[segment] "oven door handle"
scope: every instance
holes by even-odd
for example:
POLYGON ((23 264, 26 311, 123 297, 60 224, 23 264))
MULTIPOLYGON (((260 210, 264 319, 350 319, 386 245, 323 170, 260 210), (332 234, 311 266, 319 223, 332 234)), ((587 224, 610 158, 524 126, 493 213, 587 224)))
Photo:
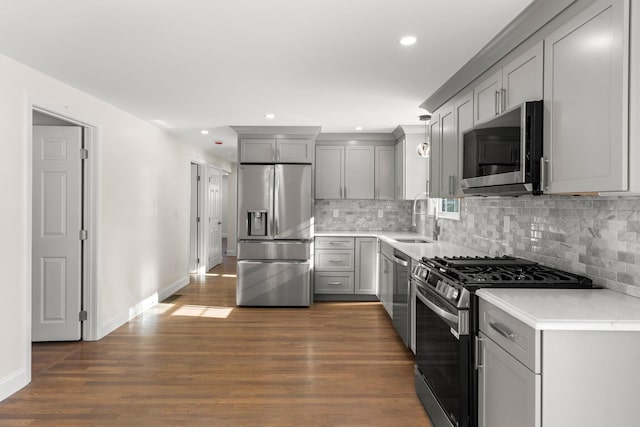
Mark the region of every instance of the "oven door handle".
POLYGON ((457 325, 459 321, 459 317, 456 315, 450 313, 438 306, 427 298, 427 297, 423 295, 419 292, 416 292, 416 295, 420 300, 422 302, 436 314, 442 318, 451 322, 457 325))

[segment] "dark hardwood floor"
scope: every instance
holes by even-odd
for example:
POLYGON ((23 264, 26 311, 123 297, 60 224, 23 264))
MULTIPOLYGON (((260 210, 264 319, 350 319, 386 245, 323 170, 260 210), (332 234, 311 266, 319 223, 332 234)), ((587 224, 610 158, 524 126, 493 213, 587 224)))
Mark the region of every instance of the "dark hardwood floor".
POLYGON ((0 425, 112 426, 431 426, 416 396, 413 385, 413 357, 397 337, 380 303, 317 303, 311 308, 239 308, 235 306, 235 258, 228 257, 205 277, 193 276, 190 284, 163 303, 139 316, 98 342, 33 344, 33 380, 30 385, 0 404, 0 425))

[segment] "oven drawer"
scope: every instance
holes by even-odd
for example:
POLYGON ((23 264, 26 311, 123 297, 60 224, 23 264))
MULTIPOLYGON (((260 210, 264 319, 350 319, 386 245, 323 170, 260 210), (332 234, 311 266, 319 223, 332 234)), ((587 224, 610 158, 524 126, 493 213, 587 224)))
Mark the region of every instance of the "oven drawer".
POLYGON ((322 236, 320 237, 315 237, 315 241, 314 244, 316 249, 355 249, 354 237, 332 237, 322 236))
POLYGON ((326 272, 316 272, 314 276, 314 293, 319 294, 353 294, 354 290, 354 273, 326 272))
POLYGON ((502 310, 483 300, 479 300, 479 330, 488 336, 510 354, 536 374, 541 372, 539 353, 540 343, 540 333, 533 328, 516 319, 502 310))

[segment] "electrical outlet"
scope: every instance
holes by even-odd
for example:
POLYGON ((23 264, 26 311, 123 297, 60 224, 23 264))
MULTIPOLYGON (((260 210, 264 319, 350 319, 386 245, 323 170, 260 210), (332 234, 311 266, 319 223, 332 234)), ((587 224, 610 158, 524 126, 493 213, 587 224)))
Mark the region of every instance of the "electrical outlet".
POLYGON ((332 213, 334 218, 337 218, 339 215, 339 213, 338 209, 333 209, 332 213))
POLYGON ((384 213, 383 209, 378 209, 378 218, 383 218, 384 214, 384 213))

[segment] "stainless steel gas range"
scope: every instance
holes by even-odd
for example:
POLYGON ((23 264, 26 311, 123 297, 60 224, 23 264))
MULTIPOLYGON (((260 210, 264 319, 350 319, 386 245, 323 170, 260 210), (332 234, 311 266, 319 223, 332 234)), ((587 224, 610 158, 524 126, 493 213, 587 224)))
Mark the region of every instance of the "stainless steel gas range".
POLYGON ((504 256, 492 258, 464 257, 424 258, 412 268, 411 280, 416 292, 416 356, 415 379, 416 392, 435 426, 477 426, 477 373, 476 358, 478 322, 476 289, 488 287, 515 288, 592 288, 592 282, 588 278, 547 267, 524 259, 504 256))

